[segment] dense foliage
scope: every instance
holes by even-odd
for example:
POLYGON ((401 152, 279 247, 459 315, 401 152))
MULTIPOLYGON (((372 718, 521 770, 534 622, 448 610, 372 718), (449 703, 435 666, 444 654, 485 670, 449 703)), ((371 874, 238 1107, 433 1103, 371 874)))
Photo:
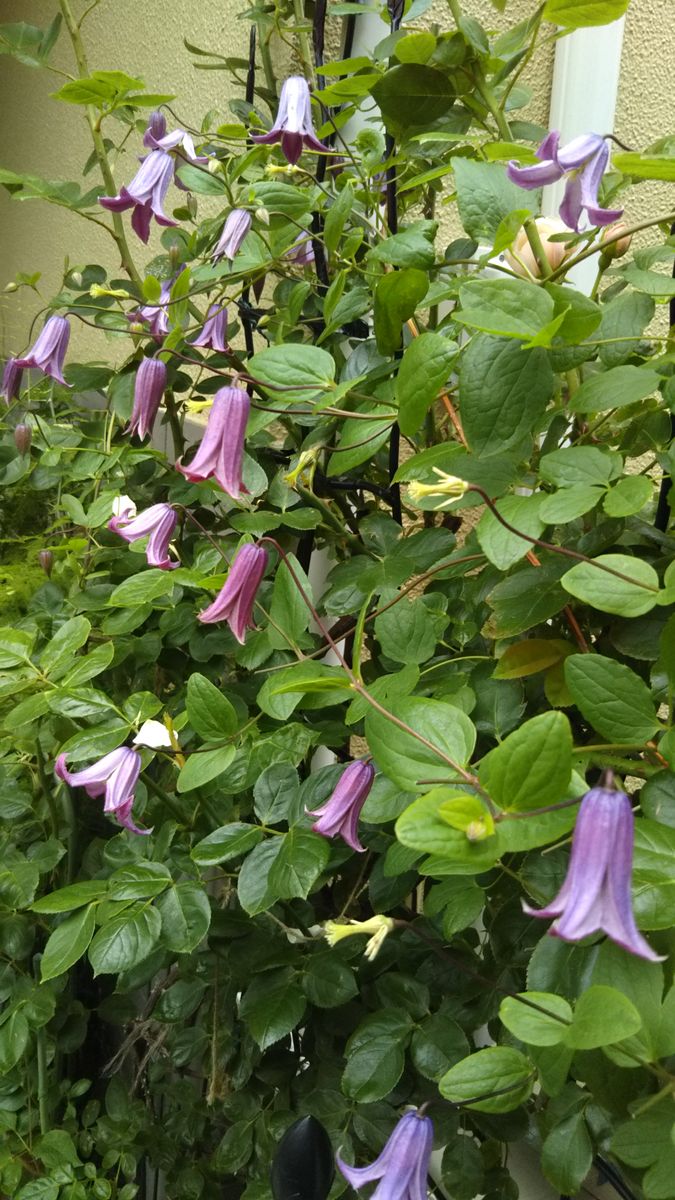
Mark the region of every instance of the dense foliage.
MULTIPOLYGON (((0 659, 0 1191, 19 1200, 128 1200, 162 1186, 173 1200, 217 1194, 265 1197, 275 1144, 299 1115, 318 1117, 348 1163, 373 1160, 408 1107, 425 1105, 441 1155, 433 1176, 454 1199, 517 1197, 507 1151, 512 1142, 535 1146, 545 1175, 562 1194, 576 1193, 595 1161, 649 1200, 672 1197, 675 994, 672 984, 674 785, 675 579, 668 523, 673 354, 666 336, 674 212, 656 213, 630 248, 632 193, 646 179, 674 180, 673 139, 639 150, 616 150, 603 178, 605 139, 585 142, 578 163, 529 120, 522 71, 556 29, 606 22, 626 11, 626 0, 549 0, 497 38, 451 0, 449 27, 432 33, 421 20, 426 0, 390 9, 374 55, 323 63, 325 4, 292 16, 280 3, 247 13, 258 35, 250 63, 190 45, 196 64, 226 69, 242 90, 226 123, 212 111, 198 130, 178 131, 172 95, 152 96, 122 70, 89 72, 82 22, 65 0, 50 27, 2 26, 0 48, 35 70, 69 37, 77 68, 52 101, 81 106, 93 139, 84 185, 1 171, 0 180, 18 199, 58 203, 74 213, 69 268, 44 317, 56 318, 32 353, 16 345, 7 374, 0 463, 3 602, 0 659), (541 196, 522 169, 539 164, 561 179, 605 230, 537 224, 541 196), (580 799, 591 790, 577 833, 574 904, 596 884, 589 915, 564 942, 531 912, 549 906, 565 879, 580 799), (77 263, 77 217, 104 223, 121 266, 111 279, 101 265, 77 263), (304 124, 279 112, 271 53, 277 32, 293 47, 290 107, 304 124), (96 363, 73 362, 63 317, 100 331, 96 363), (631 805, 635 808, 633 907, 645 943, 616 910, 630 883, 631 805), (104 769, 93 795, 64 781, 126 746, 104 769), (138 236, 163 211, 162 253, 150 261, 138 236), (568 280, 579 260, 597 267, 590 296, 568 280), (211 446, 194 452, 212 401, 211 446), (464 231, 452 240, 441 233, 446 213, 464 231), (625 210, 622 227, 606 226, 603 210, 625 210), (154 170, 149 200, 132 199, 154 170), (238 474, 248 401, 241 495, 238 474)), ((355 5, 337 4, 331 22, 354 22, 355 5)))

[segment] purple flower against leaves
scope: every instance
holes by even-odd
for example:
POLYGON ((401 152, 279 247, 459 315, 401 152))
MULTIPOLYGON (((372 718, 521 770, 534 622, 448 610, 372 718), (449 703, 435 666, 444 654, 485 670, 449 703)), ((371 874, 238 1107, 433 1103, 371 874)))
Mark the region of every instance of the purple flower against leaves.
POLYGON ((155 110, 150 115, 148 119, 148 124, 144 133, 143 140, 143 144, 146 148, 151 149, 161 148, 159 142, 167 134, 167 125, 166 118, 161 111, 155 110))
POLYGON ((204 623, 213 623, 223 620, 227 621, 234 636, 240 643, 244 645, 247 629, 255 628, 252 613, 256 595, 267 566, 268 558, 266 550, 262 547, 251 544, 245 544, 235 553, 225 584, 216 598, 209 607, 199 614, 198 619, 204 623))
POLYGON ((167 192, 174 175, 174 161, 170 154, 161 149, 151 151, 143 160, 139 169, 129 184, 122 186, 116 197, 99 197, 99 203, 106 209, 118 213, 133 208, 131 226, 144 244, 149 241, 150 225, 153 216, 158 224, 164 226, 174 226, 178 223, 165 215, 163 207, 167 192))
POLYGON ((213 263, 217 262, 223 257, 233 260, 250 229, 252 220, 251 214, 247 211, 242 209, 233 209, 228 215, 218 242, 213 253, 213 263))
POLYGON ((128 319, 132 322, 142 322, 147 325, 147 333, 160 343, 169 331, 169 315, 167 305, 175 278, 161 282, 160 293, 157 303, 142 305, 137 309, 127 314, 128 319))
POLYGON ((379 1157, 369 1166, 358 1168, 346 1164, 338 1152, 337 1165, 342 1174, 355 1189, 361 1188, 364 1184, 379 1181, 375 1190, 371 1193, 370 1200, 427 1200, 427 1178, 433 1140, 433 1125, 430 1118, 419 1115, 415 1112, 408 1112, 399 1120, 379 1157))
POLYGON ((227 309, 218 305, 210 305, 207 317, 200 332, 191 344, 198 347, 210 349, 222 353, 226 353, 228 349, 227 342, 227 330, 228 326, 227 309))
POLYGON ((167 382, 167 367, 161 359, 145 357, 141 361, 136 375, 133 406, 128 431, 143 439, 152 430, 167 382))
POLYGON ((132 832, 145 835, 151 833, 152 829, 139 829, 131 818, 135 787, 141 770, 141 757, 137 752, 127 747, 121 747, 111 752, 89 767, 77 772, 69 772, 67 768, 67 755, 61 754, 57 757, 54 770, 57 776, 72 787, 84 787, 88 794, 94 798, 105 795, 104 812, 114 815, 119 823, 132 832))
POLYGON ((312 121, 310 91, 307 82, 302 76, 292 76, 283 82, 276 120, 271 130, 266 134, 251 134, 253 142, 268 144, 280 142, 282 150, 288 162, 293 166, 297 163, 301 155, 303 147, 319 152, 330 152, 330 148, 320 142, 316 136, 312 121))
POLYGON ((315 256, 310 233, 302 232, 295 240, 289 249, 285 252, 284 256, 287 260, 304 267, 313 264, 315 260, 315 256))
POLYGON ((109 528, 130 543, 145 537, 149 538, 146 550, 147 563, 151 566, 166 570, 176 568, 180 563, 171 561, 168 552, 169 546, 177 521, 177 513, 170 504, 160 503, 149 508, 135 517, 125 513, 112 517, 108 523, 109 528))
POLYGON ((361 761, 356 761, 349 764, 342 774, 331 796, 319 810, 308 810, 308 815, 319 817, 311 828, 317 833, 328 838, 339 836, 356 852, 365 852, 365 847, 360 844, 358 837, 358 822, 361 810, 369 793, 375 774, 373 766, 361 761))
POLYGON ((176 464, 178 470, 191 482, 199 482, 214 477, 223 490, 234 499, 239 499, 243 488, 241 475, 246 429, 250 408, 250 400, 246 392, 236 387, 225 387, 216 392, 203 437, 195 456, 189 465, 176 464))
POLYGON ((5 365, 2 378, 2 384, 0 388, 0 394, 8 405, 19 394, 23 372, 21 367, 17 366, 17 360, 14 358, 9 358, 5 365))
POLYGON ((569 228, 577 231, 584 208, 592 226, 609 225, 621 216, 623 210, 607 210, 599 207, 598 192, 609 158, 609 150, 603 137, 596 134, 586 134, 578 137, 559 149, 560 133, 552 130, 544 140, 535 153, 540 160, 538 164, 519 167, 513 161, 508 164, 507 175, 514 182, 528 191, 555 182, 567 175, 564 197, 559 209, 559 215, 569 228))
POLYGON ((70 324, 67 318, 55 315, 48 318, 41 332, 33 345, 25 356, 14 360, 14 370, 25 368, 36 368, 63 385, 69 387, 63 376, 63 367, 70 337, 70 324))
POLYGON ((638 931, 632 910, 631 887, 634 821, 631 802, 626 794, 603 787, 595 787, 586 793, 582 799, 575 827, 567 876, 557 896, 544 909, 536 910, 524 904, 524 910, 530 915, 543 918, 556 918, 548 933, 567 941, 574 942, 600 931, 629 952, 651 961, 659 961, 659 957, 638 931))

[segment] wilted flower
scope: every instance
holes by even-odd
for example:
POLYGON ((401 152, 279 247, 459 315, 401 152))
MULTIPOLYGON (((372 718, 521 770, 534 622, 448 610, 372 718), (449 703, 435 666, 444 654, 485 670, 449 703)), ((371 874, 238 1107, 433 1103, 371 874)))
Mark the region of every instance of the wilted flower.
POLYGON ((234 259, 251 227, 252 218, 250 213, 246 210, 237 208, 230 211, 227 217, 220 237, 212 256, 214 264, 223 257, 227 257, 230 261, 234 259))
POLYGON ((624 223, 619 222, 613 225, 605 227, 599 237, 602 245, 601 258, 610 261, 626 254, 630 248, 632 241, 632 235, 624 223), (615 239, 606 244, 610 238, 615 239))
POLYGON ((424 484, 418 481, 411 481, 408 485, 408 495, 412 501, 416 502, 429 496, 438 495, 446 495, 448 499, 440 503, 436 508, 441 508, 461 497, 468 491, 470 486, 467 482, 446 473, 436 467, 432 467, 432 471, 439 476, 438 483, 424 484))
POLYGON ((18 395, 20 389, 23 371, 18 365, 16 358, 9 358, 6 363, 3 371, 2 382, 0 389, 0 394, 8 404, 18 395))
POLYGON ((55 315, 48 319, 34 344, 25 356, 14 360, 14 370, 24 368, 36 368, 65 386, 69 386, 63 376, 63 367, 70 337, 70 323, 66 317, 55 315))
POLYGON ((638 930, 632 910, 631 887, 634 823, 631 801, 625 793, 595 786, 582 799, 575 827, 567 876, 557 896, 544 909, 536 910, 524 904, 524 909, 529 915, 544 918, 556 918, 548 933, 567 941, 576 941, 600 931, 629 952, 651 961, 661 961, 638 930))
POLYGON ((256 594, 263 577, 269 556, 263 547, 245 543, 234 556, 225 584, 216 598, 208 608, 198 615, 198 619, 204 623, 213 623, 222 620, 227 621, 234 636, 240 643, 244 645, 247 629, 255 627, 252 615, 256 594))
POLYGON ((427 1180, 433 1140, 433 1124, 431 1119, 416 1112, 408 1112, 399 1120, 379 1157, 369 1166, 358 1168, 346 1164, 338 1152, 337 1165, 342 1174, 356 1190, 367 1183, 380 1181, 376 1189, 372 1192, 370 1200, 427 1200, 427 1180))
POLYGON ((241 474, 246 427, 250 410, 250 400, 246 392, 236 387, 225 387, 216 392, 204 435, 194 458, 189 465, 176 464, 178 470, 191 482, 199 482, 214 477, 222 489, 234 499, 239 499, 243 486, 241 474))
POLYGON ((209 308, 206 320, 198 336, 190 342, 194 346, 210 349, 222 353, 226 353, 228 348, 227 343, 227 329, 228 325, 227 314, 227 309, 216 304, 212 304, 209 308))
POLYGON ((18 423, 14 429, 14 439, 15 445, 21 456, 27 455, 30 449, 32 438, 32 430, 30 426, 24 423, 18 423))
POLYGON ((141 770, 141 758, 137 752, 127 747, 121 747, 106 755, 93 765, 78 772, 69 772, 66 765, 67 759, 66 754, 59 754, 55 764, 55 775, 73 787, 82 786, 93 799, 105 794, 104 812, 115 816, 119 823, 132 832, 139 834, 150 834, 152 829, 139 829, 131 818, 135 787, 141 770))
POLYGON ((152 749, 171 748, 172 744, 170 733, 166 726, 161 722, 151 719, 147 719, 141 726, 138 732, 132 740, 132 744, 148 747, 152 749))
POLYGON ((132 516, 127 513, 114 516, 108 521, 108 528, 130 543, 148 536, 146 555, 148 565, 162 569, 172 569, 179 566, 179 562, 172 562, 168 553, 169 546, 177 521, 177 513, 170 504, 160 503, 152 506, 137 516, 132 516))
POLYGON ((355 852, 364 852, 365 848, 360 843, 358 837, 358 826, 359 816, 371 788, 375 773, 373 764, 356 761, 346 767, 329 799, 317 810, 307 810, 308 814, 319 818, 311 827, 317 833, 328 838, 340 835, 355 852))
POLYGON ((540 163, 519 167, 513 161, 508 164, 507 175, 515 183, 529 191, 557 181, 567 175, 564 197, 559 209, 559 215, 569 228, 578 231, 580 219, 584 208, 592 225, 607 225, 618 219, 624 210, 607 210, 599 207, 598 192, 609 158, 609 150, 603 136, 591 133, 579 136, 559 149, 560 133, 552 130, 536 151, 540 163))
POLYGON ((276 120, 270 132, 263 134, 251 134, 253 142, 268 144, 280 142, 283 154, 291 165, 296 165, 301 155, 303 147, 319 152, 330 153, 330 149, 317 139, 312 122, 310 93, 307 81, 302 76, 292 76, 283 82, 276 120))
POLYGON ((367 935, 369 939, 364 952, 366 957, 371 961, 375 958, 388 934, 392 932, 395 927, 394 919, 383 914, 377 914, 364 921, 351 920, 344 922, 329 920, 325 922, 323 930, 330 947, 334 947, 337 943, 347 937, 355 935, 367 935))
POLYGON ((128 428, 130 433, 138 435, 141 439, 151 433, 164 392, 167 379, 167 367, 161 359, 144 357, 139 366, 136 376, 134 391, 134 399, 130 423, 128 428))
MULTIPOLYGON (((536 218, 535 223, 544 251, 547 262, 552 270, 556 270, 572 252, 572 247, 564 242, 550 241, 553 235, 565 233, 567 227, 556 218, 543 218, 536 218)), ((510 249, 505 251, 505 256, 514 273, 526 277, 527 273, 538 278, 541 272, 524 228, 520 228, 510 249)))
POLYGON ((47 549, 39 550, 38 557, 38 561, 42 569, 49 578, 51 576, 53 565, 53 554, 51 550, 47 549))

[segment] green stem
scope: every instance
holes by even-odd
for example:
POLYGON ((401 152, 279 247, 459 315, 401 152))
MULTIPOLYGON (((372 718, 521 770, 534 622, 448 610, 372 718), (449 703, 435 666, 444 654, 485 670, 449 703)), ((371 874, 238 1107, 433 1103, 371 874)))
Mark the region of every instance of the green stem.
POLYGON ((484 78, 477 80, 477 90, 495 121, 497 125, 499 133, 502 139, 509 142, 513 140, 513 136, 508 122, 502 109, 499 104, 495 95, 491 87, 484 78))
POLYGON ((304 0, 293 0, 293 9, 296 25, 295 32, 298 43, 298 53, 302 67, 302 71, 310 86, 312 82, 312 55, 308 35, 303 26, 307 24, 307 19, 304 10, 304 0))
MULTIPOLYGON (((90 104, 86 109, 87 117, 96 156, 104 183, 109 195, 115 195, 117 190, 108 159, 103 138, 98 126, 95 109, 90 104)), ((59 4, 71 41, 80 77, 85 79, 89 74, 89 69, 78 23, 75 18, 71 5, 70 0, 59 0, 59 4)), ((142 280, 133 261, 127 241, 122 218, 119 213, 112 213, 114 237, 118 247, 122 266, 139 290, 142 286, 142 280)))
POLYGON ((173 797, 157 784, 148 774, 143 776, 143 780, 147 788, 163 802, 181 826, 185 827, 188 823, 184 814, 173 797))
POLYGON ((180 459, 184 453, 185 445, 185 439, 172 389, 168 389, 165 393, 164 403, 167 414, 172 437, 174 457, 174 461, 180 459))
POLYGON ((36 1058, 38 1085, 38 1102, 40 1131, 43 1136, 49 1131, 50 1126, 47 1090, 47 1067, 46 1044, 46 1031, 44 1025, 36 1030, 36 1058))
POLYGON ((602 253, 609 245, 642 230, 663 224, 672 225, 675 221, 675 213, 671 213, 652 218, 636 224, 599 243, 591 246, 571 259, 567 259, 557 268, 551 274, 552 281, 567 273, 571 268, 593 255, 602 253))
POLYGON ((45 771, 44 759, 41 746, 38 739, 36 743, 36 759, 38 776, 41 788, 49 810, 53 828, 54 835, 57 839, 59 835, 59 827, 58 812, 50 784, 45 771))
POLYGON ((540 271, 542 278, 549 278, 552 273, 536 223, 535 218, 529 217, 524 220, 523 225, 527 238, 540 271))

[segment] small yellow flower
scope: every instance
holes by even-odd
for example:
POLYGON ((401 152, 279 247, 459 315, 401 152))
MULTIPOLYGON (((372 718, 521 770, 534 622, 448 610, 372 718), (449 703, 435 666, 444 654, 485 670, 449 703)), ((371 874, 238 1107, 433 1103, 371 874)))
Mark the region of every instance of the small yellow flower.
POLYGON ((289 487, 295 487, 298 482, 311 488, 318 458, 320 447, 313 447, 301 452, 294 467, 282 477, 284 481, 289 487), (303 475, 306 476, 303 480, 303 475))
POLYGON ((324 923, 324 934, 330 946, 334 946, 343 938, 358 934, 370 935, 364 952, 367 958, 371 961, 375 958, 385 938, 394 929, 395 924, 393 919, 382 914, 377 914, 365 921, 350 920, 346 922, 340 922, 330 920, 324 923))
POLYGON ((457 477, 446 473, 436 467, 431 469, 439 476, 438 482, 427 484, 412 480, 408 485, 408 495, 412 501, 416 502, 428 496, 443 495, 449 498, 440 502, 436 507, 442 508, 464 495, 469 489, 469 484, 457 477))
POLYGON ((129 292, 123 289, 111 289, 103 287, 97 284, 92 284, 89 289, 89 295, 93 298, 99 298, 105 296, 111 296, 123 299, 130 299, 132 298, 129 292))

